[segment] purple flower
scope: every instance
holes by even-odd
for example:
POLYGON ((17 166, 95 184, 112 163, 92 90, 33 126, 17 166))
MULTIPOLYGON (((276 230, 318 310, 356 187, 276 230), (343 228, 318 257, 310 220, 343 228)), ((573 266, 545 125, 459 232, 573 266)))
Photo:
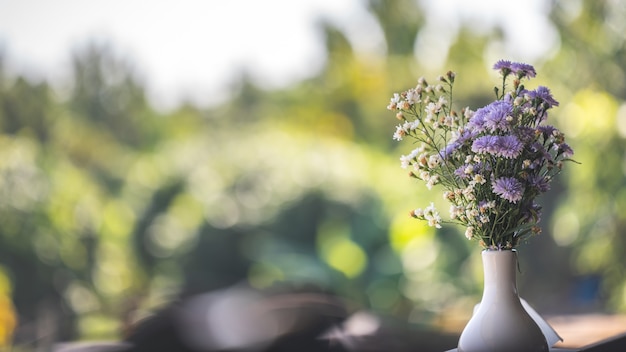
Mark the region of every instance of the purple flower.
POLYGON ((528 64, 522 63, 512 63, 511 66, 511 71, 515 74, 520 78, 527 77, 531 78, 536 76, 536 72, 533 66, 528 64))
POLYGON ((465 164, 461 166, 454 171, 454 174, 461 179, 468 179, 470 176, 468 172, 467 171, 470 166, 470 164, 465 164))
POLYGON ((498 130, 507 131, 510 129, 510 125, 506 118, 513 112, 513 106, 510 101, 505 100, 503 101, 496 101, 488 105, 477 110, 469 121, 467 126, 468 128, 477 132, 483 132, 487 130, 493 133, 498 130))
POLYGON ((476 174, 480 174, 484 176, 488 174, 492 171, 491 165, 488 163, 481 162, 474 164, 474 171, 476 174))
POLYGON ((505 60, 499 60, 494 64, 493 69, 495 70, 499 70, 503 76, 507 76, 508 74, 512 72, 512 65, 511 61, 505 60))
POLYGON ((459 137, 454 141, 449 143, 440 154, 444 159, 450 156, 460 148, 467 142, 471 140, 476 136, 476 132, 469 129, 464 129, 461 133, 459 137))
POLYGON ((540 86, 534 90, 524 92, 532 99, 540 99, 543 103, 547 104, 549 108, 559 105, 558 101, 554 99, 548 87, 540 86))
POLYGON ((554 134, 555 130, 556 132, 557 130, 554 126, 548 125, 541 125, 543 126, 538 126, 537 129, 538 130, 543 134, 544 139, 547 139, 554 134))
POLYGON ((449 143, 444 149, 440 151, 440 155, 442 159, 446 159, 456 151, 460 146, 460 144, 456 141, 452 141, 454 142, 449 143))
POLYGON ((516 135, 523 144, 530 144, 530 143, 535 141, 536 137, 536 133, 535 135, 536 130, 534 128, 523 126, 521 126, 515 129, 515 131, 516 135))
POLYGON ((474 152, 478 154, 495 154, 498 142, 498 136, 489 135, 485 135, 478 138, 473 142, 471 149, 474 152))
POLYGON ((459 137, 456 141, 459 145, 462 145, 469 141, 474 139, 478 133, 470 129, 466 129, 462 131, 460 136, 459 137))
POLYGON ((469 120, 467 126, 466 126, 468 129, 477 133, 484 132, 485 130, 485 119, 488 112, 487 106, 482 108, 478 109, 469 120))
POLYGON ((524 146, 516 136, 512 135, 506 135, 504 136, 499 136, 496 145, 496 150, 495 154, 502 157, 507 158, 515 158, 519 156, 522 151, 524 146))
POLYGON ((552 156, 541 143, 536 142, 531 145, 530 146, 529 150, 533 153, 534 153, 538 156, 534 163, 538 165, 540 165, 544 163, 545 162, 552 162, 552 156))
POLYGON ((498 130, 503 131, 508 131, 510 128, 509 122, 507 121, 507 117, 511 114, 513 110, 513 106, 510 102, 504 101, 496 101, 483 108, 487 110, 484 117, 484 122, 483 126, 487 129, 489 129, 492 133, 498 130))
POLYGON ((540 192, 542 193, 546 192, 551 189, 550 188, 549 180, 546 177, 538 175, 532 175, 528 180, 531 187, 536 189, 540 192))
POLYGON ((497 194, 502 198, 509 201, 509 202, 516 203, 522 199, 524 192, 524 187, 522 183, 516 179, 512 177, 502 177, 495 180, 492 184, 492 189, 493 193, 497 194))
POLYGON ((506 158, 514 158, 519 156, 522 151, 524 146, 516 136, 512 135, 499 136, 487 135, 478 138, 473 142, 471 150, 478 154, 489 154, 506 158))
POLYGON ((572 148, 566 143, 560 143, 558 147, 558 154, 563 154, 561 155, 565 158, 569 158, 573 156, 574 152, 572 148))

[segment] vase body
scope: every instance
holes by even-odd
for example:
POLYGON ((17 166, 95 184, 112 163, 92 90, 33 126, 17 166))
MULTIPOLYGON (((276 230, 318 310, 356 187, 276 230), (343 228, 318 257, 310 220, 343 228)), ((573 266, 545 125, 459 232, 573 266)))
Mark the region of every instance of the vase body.
POLYGON ((458 352, 538 352, 549 351, 546 339, 539 327, 522 306, 517 290, 516 276, 517 262, 517 253, 513 250, 484 250, 482 254, 484 273, 484 289, 481 302, 460 336, 458 347, 458 352))

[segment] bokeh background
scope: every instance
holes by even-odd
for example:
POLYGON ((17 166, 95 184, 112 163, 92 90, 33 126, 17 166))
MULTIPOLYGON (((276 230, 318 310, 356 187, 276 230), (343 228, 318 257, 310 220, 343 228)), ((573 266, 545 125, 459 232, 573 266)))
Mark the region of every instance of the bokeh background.
POLYGON ((457 72, 456 107, 480 107, 491 101, 498 74, 490 68, 500 58, 532 63, 539 74, 528 86, 547 85, 560 104, 548 121, 564 131, 580 165, 570 164, 544 199, 543 233, 520 248, 519 293, 543 315, 626 312, 626 106, 626 2, 615 0, 565 0, 511 4, 493 1, 469 5, 462 1, 364 0, 342 5, 271 1, 210 2, 205 12, 189 10, 187 1, 122 5, 116 2, 4 1, 0 2, 0 173, 0 345, 26 351, 44 348, 57 341, 120 340, 134 324, 181 297, 243 285, 262 292, 319 292, 341 298, 351 312, 362 310, 415 329, 456 332, 463 326, 483 290, 479 246, 464 239, 462 229, 447 226, 437 232, 408 216, 409 211, 433 201, 447 210, 438 192, 413 181, 399 166, 399 156, 411 150, 411 145, 392 141, 396 118, 385 108, 392 94, 414 86, 420 75, 432 80, 449 70, 457 72), (91 30, 87 18, 107 9, 121 20, 107 29, 91 30), (87 29, 80 36, 74 32, 64 47, 52 35, 72 23, 71 17, 87 29), (56 56, 46 56, 56 44, 56 56))

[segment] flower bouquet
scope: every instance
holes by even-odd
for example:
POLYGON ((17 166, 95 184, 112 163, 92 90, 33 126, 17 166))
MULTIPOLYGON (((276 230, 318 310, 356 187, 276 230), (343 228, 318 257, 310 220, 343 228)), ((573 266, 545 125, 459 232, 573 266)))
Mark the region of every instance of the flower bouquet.
POLYGON ((438 228, 444 223, 461 224, 465 229, 465 236, 471 240, 477 240, 484 249, 482 255, 485 278, 482 301, 461 334, 458 351, 548 351, 546 335, 537 325, 548 325, 539 319, 535 312, 522 304, 517 292, 515 273, 517 261, 516 247, 530 236, 540 233, 541 207, 535 202, 538 196, 548 191, 555 176, 561 172, 564 162, 570 161, 574 151, 565 141, 564 134, 554 127, 545 123, 549 110, 558 105, 548 88, 541 86, 529 91, 522 82, 536 76, 536 71, 531 65, 500 60, 493 67, 502 77, 501 85, 495 88, 495 101, 476 110, 465 108, 457 112, 452 107, 453 90, 455 75, 452 71, 440 77, 434 86, 421 77, 416 87, 393 96, 388 106, 400 121, 392 137, 398 141, 410 139, 418 146, 400 159, 402 168, 410 169, 409 176, 424 181, 428 190, 438 185, 444 188, 443 197, 450 202, 450 220, 443 220, 433 203, 426 207, 410 211, 413 217, 427 221, 429 225, 438 228))
POLYGON ((541 232, 537 225, 540 220, 541 208, 535 201, 539 195, 549 190, 551 181, 562 169, 564 161, 569 161, 574 151, 565 142, 564 134, 554 127, 544 123, 550 109, 559 105, 548 88, 540 86, 533 90, 527 90, 522 82, 537 75, 532 65, 501 60, 493 66, 502 76, 502 86, 494 88, 496 99, 488 105, 476 110, 465 108, 458 112, 452 109, 452 99, 455 74, 451 72, 439 77, 437 84, 431 85, 423 78, 419 79, 417 86, 399 94, 395 93, 388 106, 400 121, 393 136, 395 140, 411 139, 418 143, 417 148, 400 158, 402 168, 410 168, 410 176, 424 181, 428 189, 440 184, 445 190, 443 197, 450 202, 450 220, 444 221, 432 203, 423 209, 411 211, 413 217, 427 221, 429 225, 440 228, 442 223, 448 222, 463 225, 467 239, 476 240, 486 249, 512 249, 529 236, 541 232))

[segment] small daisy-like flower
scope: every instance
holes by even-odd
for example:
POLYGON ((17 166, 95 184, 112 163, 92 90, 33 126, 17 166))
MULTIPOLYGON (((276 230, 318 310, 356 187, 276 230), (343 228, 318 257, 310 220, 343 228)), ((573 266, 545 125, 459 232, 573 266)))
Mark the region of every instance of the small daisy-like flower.
POLYGON ((471 218, 471 219, 475 218, 480 215, 478 210, 474 208, 470 208, 465 210, 465 215, 467 218, 471 218))
POLYGON ((387 107, 388 110, 397 110, 398 104, 400 102, 401 98, 399 94, 398 93, 394 93, 393 97, 390 100, 390 102, 388 106, 387 107))
POLYGON ((414 104, 419 103, 421 99, 421 95, 414 89, 410 89, 409 91, 408 89, 406 96, 406 100, 412 104, 414 104))
POLYGON ((463 196, 464 196, 466 200, 472 201, 476 199, 475 193, 474 192, 474 188, 471 184, 463 190, 463 196))
POLYGON ((412 158, 408 156, 404 155, 403 154, 400 158, 401 168, 405 169, 409 168, 408 167, 411 163, 412 158))
POLYGON ((420 208, 418 208, 410 212, 410 215, 415 218, 422 219, 424 218, 424 210, 420 208))
POLYGON ((433 203, 430 203, 430 205, 424 209, 423 214, 424 219, 428 221, 429 226, 439 228, 441 228, 441 218, 433 203))
POLYGON ((430 177, 426 184, 426 187, 430 190, 431 190, 433 186, 437 184, 439 180, 439 176, 437 175, 432 175, 434 176, 430 177))
POLYGON ((428 167, 432 169, 437 167, 440 164, 441 160, 440 156, 436 154, 432 154, 428 159, 428 167))
POLYGON ((437 103, 431 102, 425 108, 425 112, 430 115, 434 115, 438 114, 440 110, 440 105, 439 107, 437 103))
POLYGON ((486 179, 480 174, 476 174, 473 179, 472 182, 474 182, 476 184, 482 184, 486 183, 486 179))
POLYGON ((394 134, 393 135, 393 139, 397 141, 401 141, 406 134, 406 132, 403 127, 402 125, 398 125, 394 134))
POLYGON ((471 240, 474 236, 474 227, 472 226, 468 226, 466 229, 465 233, 465 237, 469 240, 471 240))
POLYGON ((479 204, 479 212, 481 213, 485 213, 490 209, 496 208, 495 207, 495 201, 488 201, 490 202, 485 201, 481 201, 479 204))
POLYGON ((440 96, 437 102, 437 105, 439 108, 440 109, 448 104, 448 102, 445 97, 446 96, 442 96, 444 95, 440 96))
POLYGON ((449 210, 451 219, 456 219, 460 217, 460 216, 464 214, 465 210, 463 206, 453 205, 451 205, 449 210))
POLYGON ((425 153, 421 153, 417 158, 418 162, 420 167, 424 167, 424 168, 428 166, 428 154, 424 152, 425 153))

